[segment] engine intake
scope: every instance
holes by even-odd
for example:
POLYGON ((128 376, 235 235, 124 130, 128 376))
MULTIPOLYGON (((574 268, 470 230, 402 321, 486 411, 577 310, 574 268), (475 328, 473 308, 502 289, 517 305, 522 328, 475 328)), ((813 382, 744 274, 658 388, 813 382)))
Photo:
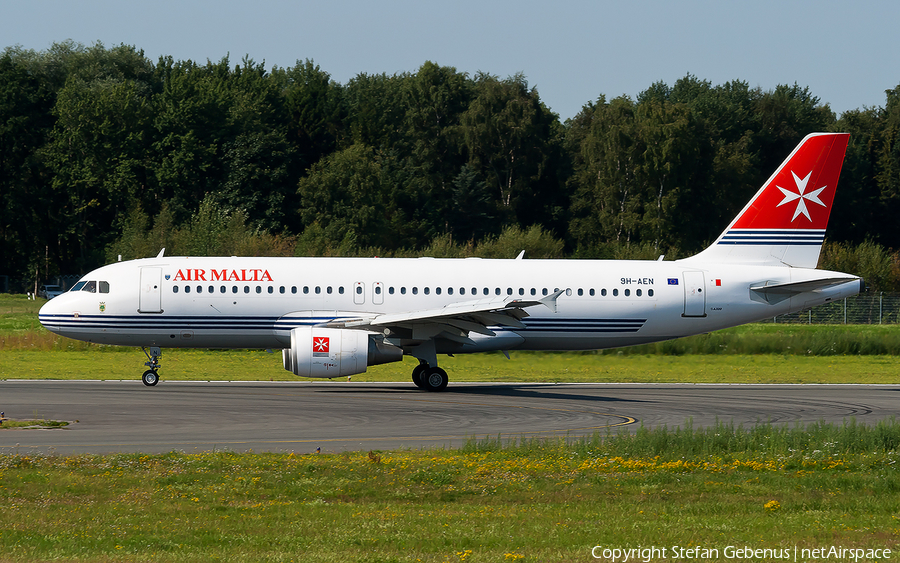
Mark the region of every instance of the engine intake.
POLYGON ((369 366, 402 360, 403 352, 401 348, 385 342, 381 334, 357 330, 316 327, 299 327, 291 330, 291 349, 283 349, 283 364, 285 369, 299 376, 315 378, 330 378, 364 373, 369 366))

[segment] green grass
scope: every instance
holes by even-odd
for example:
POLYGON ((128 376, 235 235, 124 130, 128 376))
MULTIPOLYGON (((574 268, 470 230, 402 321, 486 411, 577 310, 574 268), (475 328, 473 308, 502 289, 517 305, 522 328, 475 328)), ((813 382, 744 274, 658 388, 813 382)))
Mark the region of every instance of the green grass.
POLYGON ((900 424, 890 420, 872 428, 854 424, 743 428, 724 425, 700 431, 687 426, 677 432, 643 429, 633 435, 596 436, 580 440, 473 441, 460 450, 376 452, 314 455, 227 453, 89 456, 0 455, 0 560, 7 561, 358 561, 381 562, 404 561, 591 561, 591 547, 701 546, 722 551, 728 547, 810 549, 822 546, 896 550, 900 545, 900 473, 896 472, 900 424))
MULTIPOLYGON (((900 366, 900 327, 893 325, 794 325, 754 324, 697 336, 643 346, 595 352, 567 353, 512 352, 511 361, 499 353, 440 357, 441 365, 449 371, 452 381, 551 382, 681 382, 714 383, 895 383, 900 366)), ((139 349, 95 345, 59 337, 43 329, 35 316, 43 300, 30 301, 20 296, 0 295, 0 379, 139 379, 145 359, 139 349)), ((250 350, 193 350, 165 349, 160 373, 163 380, 243 380, 308 381, 283 370, 278 349, 274 354, 250 350)), ((401 363, 371 367, 367 373, 353 376, 353 381, 408 381, 416 360, 408 359, 401 363)))
MULTIPOLYGON (((893 356, 842 356, 814 357, 783 355, 617 355, 513 352, 510 361, 501 354, 480 354, 441 358, 441 364, 448 372, 453 382, 486 381, 536 383, 585 382, 609 382, 768 383, 897 383, 900 370, 900 359, 893 356)), ((0 379, 139 379, 146 359, 138 349, 98 348, 92 350, 42 351, 0 350, 0 379)), ((222 351, 165 349, 160 372, 163 381, 206 380, 244 381, 324 381, 300 378, 283 369, 280 354, 246 350, 222 351)), ((352 382, 392 381, 408 382, 416 361, 408 357, 404 362, 371 367, 366 373, 352 376, 352 382)), ((346 384, 346 378, 337 378, 332 384, 346 384)))
POLYGON ((18 428, 44 428, 42 429, 59 428, 64 427, 69 425, 69 422, 64 421, 44 420, 12 420, 3 418, 0 424, 0 430, 18 428))

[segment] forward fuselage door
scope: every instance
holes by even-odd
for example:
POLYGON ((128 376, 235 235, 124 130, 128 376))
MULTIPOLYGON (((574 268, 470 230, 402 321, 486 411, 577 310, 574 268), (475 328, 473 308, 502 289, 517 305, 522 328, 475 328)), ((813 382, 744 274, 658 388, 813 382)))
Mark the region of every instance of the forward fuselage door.
POLYGON ((353 298, 354 304, 360 305, 365 303, 364 282, 355 282, 353 292, 353 298))
POLYGON ((162 268, 156 267, 141 267, 140 280, 139 313, 161 313, 161 290, 162 268))
POLYGON ((705 317, 706 302, 705 285, 705 277, 703 271, 685 271, 683 274, 684 286, 684 317, 705 317))

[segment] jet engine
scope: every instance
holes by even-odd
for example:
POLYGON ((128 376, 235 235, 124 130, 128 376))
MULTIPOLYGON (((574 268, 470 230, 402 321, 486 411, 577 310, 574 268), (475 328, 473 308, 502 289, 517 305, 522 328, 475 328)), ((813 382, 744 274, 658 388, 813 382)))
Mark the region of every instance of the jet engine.
POLYGON ((283 349, 283 364, 285 369, 299 376, 315 378, 330 378, 364 373, 369 366, 402 360, 403 352, 401 348, 385 342, 383 335, 359 330, 317 327, 299 327, 291 330, 291 349, 283 349))

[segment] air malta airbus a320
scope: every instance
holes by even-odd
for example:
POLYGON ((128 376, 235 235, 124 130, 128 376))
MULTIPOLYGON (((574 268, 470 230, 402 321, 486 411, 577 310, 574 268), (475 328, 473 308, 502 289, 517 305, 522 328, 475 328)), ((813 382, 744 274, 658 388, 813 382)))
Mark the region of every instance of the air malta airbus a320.
POLYGON ((89 273, 70 290, 41 307, 39 321, 51 331, 67 337, 96 343, 142 347, 149 360, 142 381, 150 387, 158 382, 160 348, 282 348, 284 368, 299 376, 327 379, 365 372, 368 366, 401 360, 407 354, 420 361, 411 378, 418 387, 436 392, 447 387, 448 375, 438 366, 437 355, 509 350, 582 350, 621 347, 703 333, 805 309, 859 293, 864 285, 860 277, 816 268, 849 135, 820 133, 807 136, 710 247, 689 259, 671 261, 522 260, 453 259, 165 257, 113 263, 89 273))

